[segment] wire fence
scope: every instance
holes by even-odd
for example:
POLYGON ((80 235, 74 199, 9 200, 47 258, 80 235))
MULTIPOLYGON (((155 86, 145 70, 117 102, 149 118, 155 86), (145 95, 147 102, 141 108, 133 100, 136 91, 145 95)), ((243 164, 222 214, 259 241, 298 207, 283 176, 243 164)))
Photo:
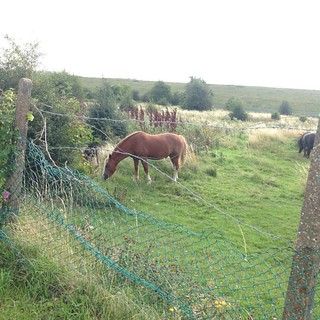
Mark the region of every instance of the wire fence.
MULTIPOLYGON (((111 282, 119 286, 132 286, 138 292, 143 291, 143 295, 151 302, 159 303, 158 296, 174 318, 201 319, 280 319, 282 312, 294 249, 292 242, 243 221, 205 199, 195 191, 179 182, 181 188, 239 227, 239 231, 242 235, 245 249, 245 239, 242 228, 247 228, 265 237, 271 238, 273 243, 270 249, 249 253, 236 246, 218 229, 211 227, 199 232, 192 231, 181 225, 168 223, 156 218, 149 214, 129 208, 113 197, 96 181, 89 177, 67 167, 61 167, 48 161, 45 155, 55 148, 74 149, 83 152, 85 146, 68 146, 52 147, 46 143, 44 150, 32 142, 28 143, 23 189, 20 199, 20 210, 18 215, 5 205, 1 209, 1 225, 0 238, 10 245, 21 241, 27 246, 40 248, 41 253, 51 258, 59 267, 71 269, 81 275, 103 284, 111 282), (14 216, 16 220, 15 226, 5 223, 14 216)), ((69 116, 64 114, 37 109, 42 115, 69 116)), ((156 171, 170 179, 168 175, 152 163, 148 162, 156 171)), ((315 319, 320 317, 320 309, 316 307, 313 314, 315 319)), ((115 121, 112 119, 99 119, 99 121, 115 121)), ((87 117, 79 116, 79 119, 86 121, 87 117)))

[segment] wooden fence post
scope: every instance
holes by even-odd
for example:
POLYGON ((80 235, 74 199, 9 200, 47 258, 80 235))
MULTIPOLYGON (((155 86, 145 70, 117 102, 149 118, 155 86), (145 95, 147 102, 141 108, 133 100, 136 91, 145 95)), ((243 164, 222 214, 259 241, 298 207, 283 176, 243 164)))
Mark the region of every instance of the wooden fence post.
POLYGON ((311 155, 311 161, 305 193, 298 232, 292 264, 291 274, 290 275, 283 314, 283 320, 308 320, 312 319, 312 312, 314 304, 315 289, 319 272, 320 260, 320 119, 319 119, 317 132, 313 151, 311 155))
POLYGON ((19 201, 21 194, 23 178, 23 173, 25 165, 25 155, 27 139, 28 122, 27 117, 30 107, 30 103, 32 84, 31 80, 26 78, 22 78, 19 82, 18 92, 16 104, 15 119, 15 127, 17 131, 18 138, 17 139, 17 145, 14 160, 14 167, 12 173, 9 177, 6 183, 6 188, 7 192, 9 192, 8 196, 7 207, 9 209, 9 213, 14 215, 18 214, 19 208, 19 201))

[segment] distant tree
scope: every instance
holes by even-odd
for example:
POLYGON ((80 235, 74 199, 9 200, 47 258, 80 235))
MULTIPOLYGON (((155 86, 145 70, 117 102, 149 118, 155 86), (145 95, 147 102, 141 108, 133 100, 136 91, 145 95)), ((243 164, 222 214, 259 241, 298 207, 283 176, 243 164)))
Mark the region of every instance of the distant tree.
POLYGON ((301 122, 305 122, 309 119, 305 116, 300 116, 299 119, 301 122))
POLYGON ((127 134, 128 130, 126 122, 121 121, 121 115, 118 108, 119 94, 118 88, 110 86, 106 81, 98 91, 96 95, 96 102, 91 108, 89 114, 90 118, 104 118, 109 120, 90 119, 88 122, 92 127, 94 137, 104 141, 110 136, 116 136, 123 137, 127 134))
POLYGON ((239 105, 235 107, 234 108, 230 113, 229 116, 231 119, 232 120, 236 119, 239 120, 244 121, 248 120, 248 115, 245 111, 241 105, 239 105))
POLYGON ((280 120, 280 114, 277 112, 275 112, 271 114, 271 119, 276 120, 280 120))
POLYGON ((132 98, 132 92, 130 87, 126 85, 113 85, 112 88, 113 94, 115 98, 115 100, 120 110, 129 110, 136 105, 133 99, 132 98))
POLYGON ((204 80, 203 80, 199 78, 191 77, 190 82, 186 85, 184 107, 187 109, 193 109, 202 111, 203 110, 207 110, 211 109, 213 104, 212 100, 213 94, 209 87, 204 80))
POLYGON ((282 115, 292 115, 293 113, 291 106, 290 107, 289 102, 284 100, 281 104, 279 108, 279 113, 282 115))
POLYGON ((184 96, 183 92, 179 92, 177 91, 173 93, 171 99, 171 104, 175 106, 182 105, 184 101, 184 96))
POLYGON ((18 83, 21 78, 24 77, 32 78, 33 73, 38 65, 41 54, 38 47, 40 45, 36 42, 32 43, 19 44, 12 38, 7 35, 5 37, 8 43, 8 47, 1 52, 0 57, 0 88, 5 90, 11 88, 17 88, 18 83))
POLYGON ((236 107, 242 107, 243 109, 243 104, 241 100, 234 97, 232 97, 226 102, 225 109, 229 111, 233 111, 236 107))
POLYGON ((64 71, 62 72, 38 72, 34 74, 33 81, 33 97, 37 98, 40 101, 47 104, 54 104, 62 98, 75 98, 80 101, 84 100, 85 92, 80 83, 79 78, 73 75, 68 74, 68 73, 64 71))
POLYGON ((132 90, 132 99, 136 101, 141 101, 141 99, 140 94, 138 90, 132 90))
POLYGON ((164 82, 162 81, 157 81, 154 85, 150 91, 149 96, 150 94, 151 101, 158 104, 167 105, 170 103, 171 99, 171 87, 164 82))
POLYGON ((144 94, 141 98, 142 101, 145 102, 151 102, 150 92, 148 92, 144 94))

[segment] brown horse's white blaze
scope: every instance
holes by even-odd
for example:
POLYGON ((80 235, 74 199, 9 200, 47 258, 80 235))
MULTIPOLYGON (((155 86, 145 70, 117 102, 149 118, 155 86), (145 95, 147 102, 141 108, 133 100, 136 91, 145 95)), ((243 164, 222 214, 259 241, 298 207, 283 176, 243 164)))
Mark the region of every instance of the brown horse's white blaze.
POLYGON ((139 131, 140 132, 135 132, 125 138, 117 145, 106 163, 103 176, 105 180, 113 175, 119 162, 128 157, 132 157, 134 162, 134 179, 139 180, 139 160, 142 164, 149 183, 151 179, 148 169, 148 159, 154 160, 158 160, 170 157, 174 169, 173 178, 175 182, 178 178, 178 172, 181 165, 184 161, 187 149, 187 144, 185 139, 183 136, 172 133, 166 133, 154 135, 139 131))

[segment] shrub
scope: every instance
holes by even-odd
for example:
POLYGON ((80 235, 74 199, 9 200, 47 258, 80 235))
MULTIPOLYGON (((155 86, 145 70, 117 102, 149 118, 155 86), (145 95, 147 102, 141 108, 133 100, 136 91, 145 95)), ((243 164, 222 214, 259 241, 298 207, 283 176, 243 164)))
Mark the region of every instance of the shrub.
POLYGON ((87 144, 93 140, 91 128, 87 126, 84 122, 75 115, 79 114, 81 107, 79 101, 74 98, 70 98, 66 99, 62 99, 55 105, 53 110, 49 110, 58 113, 63 114, 66 116, 51 115, 47 117, 47 140, 50 150, 50 154, 55 162, 60 165, 68 164, 78 168, 81 167, 83 159, 81 154, 77 148, 87 144), (64 147, 70 147, 70 149, 64 149, 64 147))
POLYGON ((305 116, 300 116, 299 119, 301 122, 305 122, 309 119, 305 116))
POLYGON ((80 101, 84 99, 85 93, 82 88, 78 77, 71 75, 64 71, 65 72, 38 72, 34 75, 32 95, 36 98, 41 102, 46 104, 53 105, 61 100, 61 99, 76 98, 80 101))
POLYGON ((170 103, 171 99, 171 87, 162 81, 157 81, 152 88, 149 93, 150 98, 152 102, 163 105, 167 105, 170 103))
POLYGON ((4 92, 0 98, 0 152, 0 188, 3 186, 5 179, 10 172, 11 168, 11 161, 9 161, 10 156, 14 153, 14 146, 13 142, 14 136, 13 126, 15 107, 15 95, 12 89, 4 92))
POLYGON ((141 99, 140 94, 138 90, 132 90, 132 99, 136 101, 141 101, 141 99))
POLYGON ((192 109, 201 111, 206 110, 212 109, 213 103, 212 98, 213 94, 209 87, 204 80, 199 78, 191 77, 190 82, 186 86, 184 97, 185 95, 184 104, 185 109, 192 109))
POLYGON ((234 108, 232 112, 229 113, 229 118, 230 116, 231 120, 237 119, 238 120, 244 121, 248 120, 248 115, 245 111, 241 105, 239 105, 234 108))
POLYGON ((184 102, 184 96, 182 92, 175 92, 172 94, 171 103, 171 104, 175 106, 182 105, 184 102))
POLYGON ((275 112, 271 114, 271 119, 276 120, 280 120, 280 114, 277 112, 275 112))
POLYGON ((236 107, 243 107, 243 105, 242 101, 236 98, 232 97, 226 102, 225 109, 229 111, 233 111, 236 107))
POLYGON ((288 101, 282 101, 282 102, 279 108, 279 113, 282 115, 292 115, 293 113, 291 106, 290 106, 288 101))
POLYGON ((32 78, 35 70, 39 63, 39 59, 41 55, 38 48, 38 43, 29 43, 19 44, 12 38, 8 36, 5 36, 5 40, 8 42, 8 46, 6 49, 2 50, 2 54, 0 56, 0 87, 6 90, 12 88, 17 88, 19 80, 24 77, 32 78))
POLYGON ((208 176, 215 177, 217 176, 217 172, 216 168, 209 168, 205 170, 205 172, 208 176))
POLYGON ((107 138, 109 135, 123 137, 127 134, 128 130, 126 122, 122 121, 121 122, 122 118, 118 108, 119 100, 119 93, 118 88, 110 86, 108 83, 104 83, 102 87, 98 91, 96 98, 96 102, 91 108, 89 112, 89 118, 105 118, 111 120, 101 120, 91 119, 87 122, 93 127, 93 133, 94 137, 100 139, 104 141, 108 140, 107 138))

